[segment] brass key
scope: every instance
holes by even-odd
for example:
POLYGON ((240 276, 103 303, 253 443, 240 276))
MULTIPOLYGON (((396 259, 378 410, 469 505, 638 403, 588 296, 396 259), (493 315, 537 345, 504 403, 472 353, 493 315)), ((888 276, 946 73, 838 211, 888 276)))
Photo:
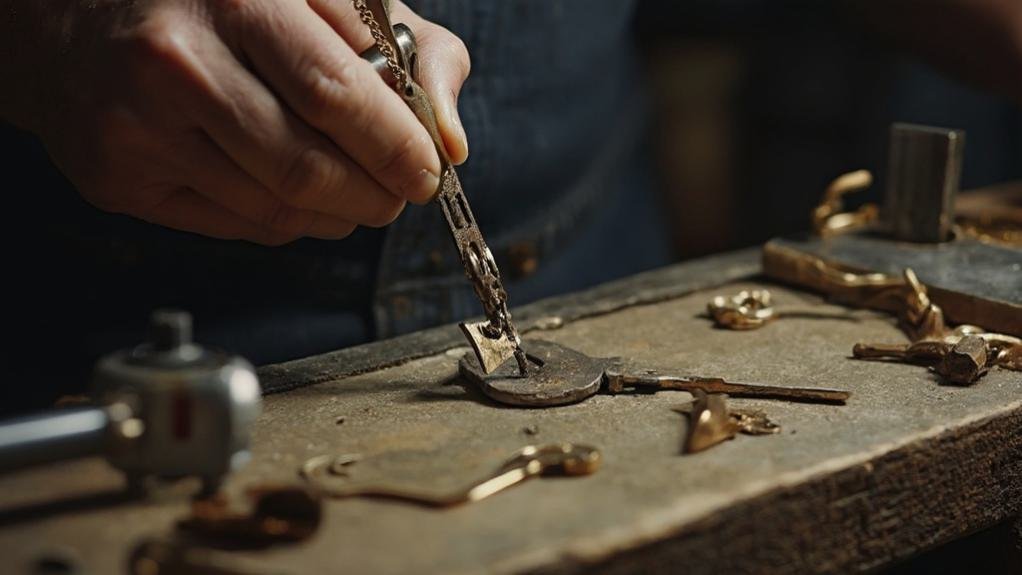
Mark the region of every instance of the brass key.
POLYGON ((579 476, 592 474, 598 470, 602 461, 600 452, 595 448, 567 443, 540 446, 530 445, 518 451, 488 477, 458 492, 439 496, 434 494, 401 487, 382 485, 359 485, 348 482, 348 471, 340 471, 352 461, 349 457, 338 466, 339 457, 327 455, 312 458, 303 465, 300 475, 322 494, 337 498, 358 497, 368 497, 396 499, 433 507, 444 507, 478 501, 533 477, 551 475, 579 476))

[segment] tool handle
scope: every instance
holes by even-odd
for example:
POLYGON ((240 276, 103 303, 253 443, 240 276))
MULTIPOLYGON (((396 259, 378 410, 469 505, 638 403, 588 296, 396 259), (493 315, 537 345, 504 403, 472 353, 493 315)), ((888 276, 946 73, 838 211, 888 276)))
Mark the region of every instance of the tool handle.
POLYGON ((0 472, 7 472, 30 466, 99 454, 103 453, 110 421, 107 411, 103 408, 91 407, 56 410, 12 419, 0 424, 0 472))

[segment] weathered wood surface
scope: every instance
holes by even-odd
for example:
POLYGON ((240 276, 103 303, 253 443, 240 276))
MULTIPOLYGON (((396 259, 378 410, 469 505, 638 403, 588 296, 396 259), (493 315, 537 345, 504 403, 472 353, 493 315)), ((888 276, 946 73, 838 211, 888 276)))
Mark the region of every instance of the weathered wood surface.
MULTIPOLYGON (((974 387, 941 386, 923 367, 847 359, 855 341, 902 341, 903 337, 887 316, 828 305, 811 295, 775 287, 777 305, 797 306, 811 313, 780 320, 757 332, 715 330, 701 314, 711 294, 762 284, 742 281, 722 289, 650 300, 649 305, 610 306, 603 315, 582 314, 561 328, 533 334, 597 355, 620 355, 676 367, 681 371, 786 385, 818 385, 851 389, 854 395, 846 407, 735 400, 734 405, 761 408, 784 429, 778 436, 739 438, 700 454, 680 456, 685 419, 670 408, 688 400, 687 393, 596 397, 577 405, 546 410, 501 408, 458 384, 456 362, 463 350, 444 352, 352 376, 330 378, 330 369, 346 370, 335 354, 332 367, 314 362, 288 368, 292 374, 308 367, 320 383, 269 396, 255 435, 254 461, 228 483, 232 491, 264 481, 294 481, 296 468, 308 457, 325 453, 359 453, 367 457, 353 468, 358 481, 384 476, 440 491, 488 473, 512 451, 528 443, 571 441, 599 446, 605 457, 604 469, 589 477, 537 479, 475 504, 448 510, 425 509, 401 503, 372 500, 330 501, 320 533, 303 545, 228 555, 239 567, 253 573, 561 573, 590 572, 783 573, 860 571, 872 569, 1018 514, 1022 505, 1022 377, 997 369, 974 387), (539 429, 534 437, 522 431, 530 425, 539 429)), ((124 502, 109 494, 123 482, 100 462, 89 460, 0 478, 0 549, 6 564, 18 568, 49 548, 72 547, 92 573, 117 573, 131 545, 141 538, 169 533, 174 520, 187 512, 187 502, 171 493, 151 503, 124 502)))

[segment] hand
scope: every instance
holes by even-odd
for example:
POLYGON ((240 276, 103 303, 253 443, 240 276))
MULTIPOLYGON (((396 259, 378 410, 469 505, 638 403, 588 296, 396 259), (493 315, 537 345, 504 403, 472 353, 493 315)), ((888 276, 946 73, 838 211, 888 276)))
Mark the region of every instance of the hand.
MULTIPOLYGON (((80 0, 70 1, 0 0, 14 17, 7 22, 8 41, 56 49, 20 53, 20 69, 9 70, 7 87, 22 86, 20 97, 4 99, 0 113, 40 135, 52 157, 88 201, 101 209, 208 236, 277 245, 302 237, 344 238, 358 225, 383 226, 395 220, 407 201, 426 202, 437 189, 440 165, 433 141, 400 97, 357 55, 373 42, 349 0, 80 0)), ((468 146, 456 110, 456 98, 469 71, 469 57, 462 42, 445 29, 421 19, 400 2, 394 2, 393 21, 408 24, 419 40, 420 82, 433 99, 447 151, 455 162, 465 161, 468 146)))

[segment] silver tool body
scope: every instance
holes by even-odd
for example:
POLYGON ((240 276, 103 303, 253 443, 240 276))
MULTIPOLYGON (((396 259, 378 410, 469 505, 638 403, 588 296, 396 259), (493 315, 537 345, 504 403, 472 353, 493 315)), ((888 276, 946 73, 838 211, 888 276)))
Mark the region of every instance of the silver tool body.
POLYGON ((100 359, 95 369, 93 386, 97 406, 57 410, 0 423, 0 471, 9 471, 32 465, 103 454, 111 465, 125 473, 131 486, 137 487, 145 477, 177 478, 187 476, 201 477, 204 491, 215 492, 224 476, 249 460, 249 433, 260 410, 260 389, 254 369, 245 359, 191 343, 191 317, 184 312, 162 311, 153 314, 151 341, 133 348, 119 351, 100 359))

